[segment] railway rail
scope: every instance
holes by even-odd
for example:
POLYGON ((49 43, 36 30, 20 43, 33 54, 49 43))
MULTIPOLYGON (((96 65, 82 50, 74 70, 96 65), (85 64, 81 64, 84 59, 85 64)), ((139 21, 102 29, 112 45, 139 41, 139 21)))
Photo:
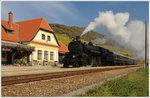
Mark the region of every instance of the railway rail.
POLYGON ((77 75, 81 75, 91 73, 100 72, 112 70, 116 70, 121 69, 133 67, 140 67, 138 66, 122 66, 122 67, 106 68, 90 69, 83 70, 73 71, 56 72, 48 73, 34 74, 26 75, 14 76, 10 76, 2 77, 2 86, 6 86, 15 84, 26 83, 36 81, 44 80, 48 80, 58 78, 73 76, 77 75))

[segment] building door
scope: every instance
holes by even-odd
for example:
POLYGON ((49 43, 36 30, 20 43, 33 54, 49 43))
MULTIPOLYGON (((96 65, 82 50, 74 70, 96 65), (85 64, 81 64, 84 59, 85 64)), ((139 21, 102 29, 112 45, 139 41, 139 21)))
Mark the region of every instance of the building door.
POLYGON ((7 64, 12 64, 12 52, 7 52, 7 64))

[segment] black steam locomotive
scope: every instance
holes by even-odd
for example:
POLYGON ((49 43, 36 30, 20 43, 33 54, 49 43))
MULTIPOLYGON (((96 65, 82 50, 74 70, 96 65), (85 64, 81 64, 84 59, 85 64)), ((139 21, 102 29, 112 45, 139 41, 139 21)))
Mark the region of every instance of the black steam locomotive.
POLYGON ((88 66, 89 65, 93 67, 100 66, 107 66, 124 65, 131 65, 136 63, 137 62, 133 59, 129 57, 119 54, 116 53, 104 48, 96 46, 93 46, 92 42, 90 42, 87 44, 83 43, 80 41, 80 37, 78 35, 75 40, 74 37, 70 43, 69 42, 68 48, 70 52, 65 54, 64 59, 63 57, 63 62, 64 66, 62 67, 66 68, 70 66, 68 65, 72 65, 74 67, 88 66))

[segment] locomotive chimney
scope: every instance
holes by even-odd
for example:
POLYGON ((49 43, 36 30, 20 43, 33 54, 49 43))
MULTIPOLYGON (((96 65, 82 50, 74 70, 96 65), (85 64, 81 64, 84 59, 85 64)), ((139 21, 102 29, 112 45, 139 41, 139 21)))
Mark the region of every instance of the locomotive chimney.
POLYGON ((73 36, 72 39, 71 37, 72 41, 75 41, 75 38, 73 36))
POLYGON ((8 23, 10 27, 12 27, 13 21, 13 13, 10 11, 8 14, 8 19, 9 17, 8 23))
POLYGON ((76 36, 76 41, 80 41, 80 36, 76 36))

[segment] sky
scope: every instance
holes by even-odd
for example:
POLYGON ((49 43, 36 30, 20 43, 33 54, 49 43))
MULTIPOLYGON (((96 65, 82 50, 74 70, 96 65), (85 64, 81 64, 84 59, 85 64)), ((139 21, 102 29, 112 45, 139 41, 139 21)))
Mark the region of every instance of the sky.
MULTIPOLYGON (((149 2, 147 1, 94 1, 96 2, 90 1, 12 1, 2 1, 1 4, 1 18, 5 20, 8 20, 8 13, 11 11, 13 14, 13 21, 15 22, 44 17, 48 23, 52 23, 63 24, 69 26, 74 26, 85 27, 85 30, 82 32, 85 34, 92 30, 96 31, 99 33, 105 34, 114 39, 122 45, 137 52, 139 58, 140 57, 144 57, 144 44, 145 36, 144 38, 145 32, 145 20, 147 20, 149 25, 149 2)), ((148 30, 149 32, 149 27, 148 30)))
POLYGON ((64 1, 2 1, 1 4, 1 18, 5 20, 8 20, 8 14, 11 10, 12 11, 14 20, 14 22, 20 21, 37 18, 42 17, 44 17, 47 21, 49 23, 66 24, 64 25, 71 26, 75 26, 84 27, 88 26, 89 23, 94 20, 94 18, 98 16, 98 12, 108 11, 112 11, 115 15, 115 13, 123 12, 127 12, 130 14, 129 19, 130 20, 140 20, 144 22, 146 20, 148 20, 148 1, 137 1, 133 2, 126 1, 122 2, 118 1, 105 1, 107 2, 102 1, 98 1, 94 2, 90 1, 86 2, 80 1, 68 1, 70 2, 64 1))

